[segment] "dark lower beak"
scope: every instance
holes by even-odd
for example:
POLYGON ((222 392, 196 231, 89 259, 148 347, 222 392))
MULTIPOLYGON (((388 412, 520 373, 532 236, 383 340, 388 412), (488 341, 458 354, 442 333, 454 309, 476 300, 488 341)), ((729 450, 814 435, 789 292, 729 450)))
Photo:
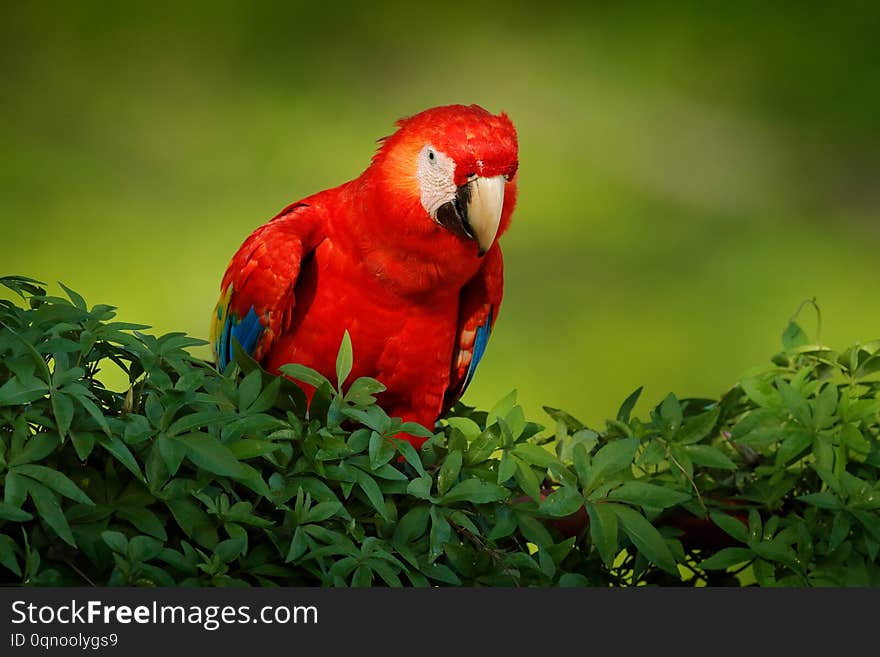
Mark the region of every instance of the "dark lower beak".
POLYGON ((476 177, 466 184, 458 187, 454 199, 440 206, 436 212, 436 220, 440 225, 463 238, 476 241, 478 245, 478 252, 480 256, 484 255, 494 241, 499 226, 504 194, 504 179, 502 175, 492 178, 476 177))
POLYGON ((467 239, 475 239, 474 233, 471 229, 468 219, 467 205, 470 198, 470 186, 467 184, 458 187, 454 200, 441 205, 436 212, 436 219, 439 224, 451 232, 467 239))

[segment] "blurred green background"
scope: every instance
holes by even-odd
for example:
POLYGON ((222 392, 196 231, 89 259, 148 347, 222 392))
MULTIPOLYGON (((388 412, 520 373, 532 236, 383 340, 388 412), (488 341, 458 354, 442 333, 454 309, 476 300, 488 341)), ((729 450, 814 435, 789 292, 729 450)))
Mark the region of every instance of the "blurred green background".
MULTIPOLYGON (((484 1, 426 5, 235 2, 187 3, 6 3, 0 23, 0 64, 4 81, 0 109, 0 212, 3 272, 68 284, 92 302, 119 305, 121 318, 204 337, 226 263, 247 234, 289 202, 357 176, 395 120, 430 106, 460 102, 508 112, 518 128, 521 150, 520 203, 504 245, 507 267, 506 299, 489 350, 465 401, 486 407, 515 387, 530 416, 542 420, 541 404, 555 405, 597 425, 638 385, 646 385, 642 411, 672 390, 681 395, 719 395, 749 367, 763 363, 777 349, 782 328, 803 299, 816 296, 823 312, 822 341, 836 347, 880 336, 880 136, 879 5, 738 3, 639 3, 580 5, 484 1)), ((814 334, 815 318, 804 312, 804 327, 814 334)))

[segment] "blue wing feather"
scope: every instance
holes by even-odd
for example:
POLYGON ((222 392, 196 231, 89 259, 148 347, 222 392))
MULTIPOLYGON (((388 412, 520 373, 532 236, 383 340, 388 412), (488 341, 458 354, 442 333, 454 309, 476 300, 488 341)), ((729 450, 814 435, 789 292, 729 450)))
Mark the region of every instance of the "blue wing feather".
POLYGON ((487 318, 484 324, 480 325, 477 330, 471 361, 468 368, 462 388, 462 395, 468 387, 474 375, 478 365, 485 352, 491 332, 493 313, 491 307, 487 318))
POLYGON ((235 338, 246 352, 252 355, 263 332, 264 326, 259 317, 252 306, 243 319, 232 313, 228 313, 219 337, 216 351, 218 355, 218 368, 222 371, 233 359, 233 338, 235 338))

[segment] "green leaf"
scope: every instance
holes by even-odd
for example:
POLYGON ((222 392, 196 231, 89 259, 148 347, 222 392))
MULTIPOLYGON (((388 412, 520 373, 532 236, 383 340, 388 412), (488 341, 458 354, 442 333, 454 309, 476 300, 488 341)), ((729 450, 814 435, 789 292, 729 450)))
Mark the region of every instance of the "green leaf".
POLYGON ((46 292, 41 286, 46 284, 44 282, 24 276, 4 276, 0 278, 0 284, 17 293, 22 299, 26 299, 25 293, 32 296, 45 296, 46 292))
POLYGON ((393 439, 395 445, 397 449, 401 454, 409 465, 413 467, 422 477, 426 476, 426 472, 417 451, 415 449, 411 443, 406 440, 400 439, 393 439))
POLYGON ((741 564, 752 560, 755 556, 753 552, 747 548, 729 547, 720 550, 709 558, 705 559, 699 563, 699 567, 710 570, 722 570, 732 566, 741 564))
POLYGON ((39 433, 28 438, 22 449, 9 460, 9 466, 12 467, 28 463, 41 461, 54 451, 60 443, 59 436, 53 433, 47 434, 39 433))
POLYGON ((94 502, 71 480, 67 476, 56 470, 38 465, 26 464, 15 467, 15 472, 40 482, 56 492, 77 502, 88 505, 94 506, 94 502))
POLYGON ((692 462, 696 464, 708 467, 731 470, 736 470, 737 466, 733 461, 717 448, 708 445, 694 444, 686 445, 682 448, 692 462))
POLYGON ((242 465, 229 448, 207 434, 195 432, 181 436, 175 436, 173 440, 178 441, 188 448, 187 458, 198 467, 218 475, 229 476, 236 476, 242 473, 242 465))
POLYGON ((0 520, 6 520, 16 522, 25 522, 30 520, 34 517, 29 513, 18 507, 6 502, 0 502, 0 520))
POLYGON ((404 473, 392 464, 389 463, 370 471, 373 476, 382 479, 396 481, 409 481, 409 477, 404 473))
POLYGON ((480 504, 498 501, 506 499, 509 495, 509 491, 504 487, 483 480, 478 478, 471 478, 463 481, 454 486, 451 490, 440 498, 440 503, 449 504, 462 501, 468 501, 474 504, 480 504))
POLYGON ((355 569, 351 582, 351 587, 362 588, 371 587, 373 580, 373 573, 369 566, 361 565, 355 569))
POLYGON ((662 486, 639 481, 627 481, 609 493, 608 498, 614 500, 642 506, 662 509, 682 503, 692 498, 690 494, 662 486))
POLYGON ((266 412, 276 404, 284 379, 279 377, 273 379, 262 390, 252 404, 247 408, 247 412, 253 414, 266 412))
POLYGON ((523 434, 526 424, 524 412, 520 406, 514 406, 503 419, 503 424, 506 425, 510 432, 511 437, 515 441, 519 440, 523 434))
POLYGON ((105 417, 101 410, 86 395, 82 394, 79 395, 73 394, 79 403, 92 417, 101 429, 108 437, 113 438, 112 433, 105 417))
POLYGON ((357 470, 357 483, 368 499, 373 508, 386 520, 391 520, 387 513, 384 497, 377 483, 372 477, 362 470, 357 470))
POLYGON ((511 454, 510 457, 516 464, 516 469, 514 475, 517 482, 524 492, 537 502, 541 500, 541 482, 531 466, 511 454))
POLYGON ((412 436, 424 438, 430 438, 434 435, 432 431, 421 425, 415 422, 403 422, 399 428, 400 432, 408 434, 412 436))
POLYGON ((721 511, 710 511, 710 517, 714 523, 734 539, 743 543, 749 543, 749 536, 747 527, 744 523, 728 514, 721 511))
POLYGON ((759 586, 764 587, 772 587, 777 585, 775 574, 775 567, 767 561, 762 559, 756 559, 752 565, 752 569, 759 586))
POLYGON ((344 383, 351 371, 353 363, 353 353, 351 339, 347 329, 344 333, 337 356, 336 365, 336 372, 338 384, 338 388, 341 392, 344 383))
POLYGON ((385 391, 386 387, 380 382, 374 379, 366 377, 359 377, 350 386, 344 397, 345 401, 360 406, 368 406, 375 403, 375 395, 385 391))
POLYGON ((572 433, 576 432, 585 428, 584 424, 574 417, 565 411, 547 406, 542 406, 543 410, 553 419, 558 422, 562 422, 568 431, 572 433))
POLYGON ((623 505, 613 504, 612 508, 624 531, 636 547, 648 560, 674 576, 680 577, 674 558, 668 546, 662 536, 644 516, 632 509, 623 505))
POLYGON ((137 562, 145 562, 157 557, 164 547, 162 542, 151 537, 145 536, 136 536, 129 540, 127 554, 131 560, 137 562))
POLYGON ((369 445, 369 458, 372 469, 378 469, 387 463, 393 458, 397 451, 394 445, 391 441, 375 431, 373 431, 370 438, 369 445))
POLYGON ((800 326, 793 320, 788 323, 782 335, 782 341, 784 349, 788 351, 807 345, 809 342, 809 338, 800 326))
POLYGON ((565 517, 573 514, 580 510, 584 503, 583 497, 577 489, 573 486, 560 486, 543 500, 541 502, 538 509, 543 513, 556 517, 565 517))
POLYGON ((527 463, 545 469, 558 462, 553 453, 541 446, 528 443, 520 443, 513 449, 513 453, 522 460, 527 463))
POLYGON ((424 504, 412 508, 400 519, 395 529, 394 536, 395 542, 406 544, 410 543, 424 535, 427 528, 430 515, 430 507, 424 504))
POLYGON ((851 527, 851 517, 845 513, 836 513, 834 519, 829 537, 829 544, 828 548, 830 552, 837 550, 844 542, 849 535, 851 527))
POLYGON ((21 577, 22 573, 17 560, 13 546, 14 544, 12 540, 7 536, 0 534, 0 565, 3 565, 17 576, 21 577))
POLYGON ((184 415, 172 423, 166 431, 167 435, 172 436, 191 432, 195 429, 207 428, 208 427, 230 421, 233 416, 227 413, 219 413, 215 410, 207 411, 184 415))
MULTIPOLYGON (((214 549, 215 555, 224 563, 229 563, 240 557, 246 546, 246 540, 243 538, 232 538, 219 542, 214 549)), ((133 542, 138 539, 132 539, 133 542)))
POLYGON ((516 404, 517 395, 517 391, 514 389, 503 398, 496 403, 489 412, 486 421, 486 426, 489 426, 499 419, 504 419, 511 411, 516 404))
POLYGON ((307 534, 302 526, 296 527, 296 529, 287 554, 285 558, 285 562, 294 562, 300 559, 307 551, 309 547, 309 539, 307 534))
POLYGON ((109 452, 117 460, 140 480, 143 481, 144 477, 140 470, 138 463, 127 446, 118 438, 115 435, 108 439, 101 436, 100 441, 101 446, 109 452))
POLYGON ((431 563, 423 566, 420 570, 425 576, 436 581, 454 586, 461 586, 462 583, 459 577, 448 567, 439 563, 431 563))
POLYGON ((451 540, 452 534, 452 529, 448 522, 439 512, 436 506, 430 509, 431 527, 429 537, 429 562, 433 563, 443 552, 445 545, 451 540))
POLYGON ((166 503, 179 527, 188 536, 201 545, 211 548, 218 542, 216 527, 214 522, 205 511, 189 499, 170 499, 166 503))
POLYGON ((756 377, 747 377, 740 380, 739 385, 748 398, 754 403, 763 408, 768 409, 776 407, 780 404, 778 391, 768 382, 756 377))
POLYGON ((565 573, 558 578, 557 585, 560 587, 568 587, 572 588, 577 587, 586 587, 590 586, 590 581, 584 576, 578 573, 565 573))
POLYGON ((838 405, 838 391, 836 385, 828 382, 817 396, 814 403, 813 418, 813 428, 817 430, 823 429, 831 425, 838 405))
POLYGON ((862 525, 876 541, 880 541, 880 518, 876 512, 871 512, 859 510, 852 510, 851 513, 862 525))
POLYGON ((36 507, 39 517, 49 525, 61 539, 73 547, 77 547, 69 525, 56 496, 50 489, 32 479, 26 483, 27 490, 36 507))
POLYGON ((470 443, 477 439, 481 434, 481 430, 478 424, 471 419, 466 417, 458 417, 454 416, 446 419, 446 421, 450 427, 458 429, 470 443))
POLYGON ((717 422, 720 414, 720 407, 717 406, 709 411, 692 418, 688 418, 684 425, 677 431, 673 439, 677 443, 686 445, 698 442, 709 435, 717 422))
POLYGON ((671 393, 662 401, 659 407, 659 416, 663 422, 665 433, 676 432, 681 425, 683 416, 681 404, 675 395, 671 393))
POLYGON ((496 507, 495 518, 495 524, 489 533, 489 540, 497 540, 506 537, 513 533, 517 526, 517 519, 509 507, 505 505, 500 505, 496 507))
POLYGON ((44 397, 49 389, 47 384, 35 378, 31 378, 23 382, 17 377, 13 377, 0 387, 0 407, 5 406, 11 406, 28 404, 44 397))
POLYGON ((784 405, 789 412, 802 426, 807 427, 812 426, 812 420, 809 403, 800 392, 799 392, 789 383, 781 379, 777 379, 776 386, 779 392, 784 405))
POLYGON ((56 424, 59 434, 62 438, 66 436, 70 428, 74 413, 74 405, 72 399, 67 395, 56 390, 51 396, 51 402, 54 415, 56 420, 56 424))
POLYGON ((407 490, 408 494, 421 499, 431 499, 431 489, 433 481, 430 477, 425 476, 413 479, 408 485, 407 490))
POLYGON ((115 552, 125 555, 128 550, 128 540, 126 536, 120 532, 108 530, 101 532, 101 537, 105 544, 115 552))
POLYGON ((380 406, 371 406, 366 409, 346 408, 342 409, 343 414, 358 421, 365 426, 383 435, 387 433, 391 425, 391 420, 380 406))
POLYGON ((167 535, 164 525, 157 515, 148 509, 143 507, 121 507, 116 510, 116 515, 132 524, 139 531, 151 535, 164 541, 167 540, 167 535))
POLYGON ((497 483, 502 484, 506 482, 515 475, 517 467, 517 462, 510 454, 508 450, 502 452, 497 468, 497 483))
POLYGON ((797 499, 820 508, 831 509, 840 509, 842 505, 836 495, 828 491, 819 492, 798 496, 797 499))
POLYGON ((796 568, 797 566, 797 558, 794 552, 789 546, 775 540, 773 541, 763 541, 751 543, 749 547, 754 554, 766 560, 778 562, 796 568))
POLYGON ((852 424, 846 424, 841 431, 841 440, 847 447, 851 456, 863 460, 868 456, 871 451, 871 444, 864 436, 858 427, 852 424))
POLYGON ((516 512, 517 524, 524 538, 541 548, 546 548, 554 544, 553 538, 543 523, 528 513, 524 512, 516 512))
POLYGON ((316 504, 309 509, 307 516, 307 522, 313 522, 318 523, 323 522, 335 515, 342 509, 342 504, 338 501, 324 501, 316 504))
POLYGON ((183 442, 170 438, 165 435, 159 435, 155 442, 153 449, 158 449, 160 455, 170 475, 174 476, 177 472, 182 462, 186 457, 188 450, 187 446, 183 442))
POLYGON ((14 507, 20 507, 24 502, 27 496, 27 488, 28 478, 18 475, 13 471, 8 471, 5 477, 4 492, 4 502, 14 507))
POLYGON ((618 551, 618 522, 613 507, 603 503, 587 503, 586 507, 590 520, 590 528, 591 540, 607 568, 611 568, 618 551))
MULTIPOLYGON (((793 429, 785 432, 785 433, 776 455, 777 461, 780 465, 785 465, 790 461, 803 455, 806 450, 814 443, 814 435, 811 431, 800 429, 793 429)), ((822 441, 816 441, 817 443, 822 441)))
POLYGON ((239 472, 230 476, 240 482, 251 490, 259 495, 267 497, 270 495, 270 491, 266 483, 258 470, 245 463, 241 463, 239 472))
POLYGON ((634 437, 615 440, 606 444, 596 452, 592 459, 589 476, 585 488, 591 487, 602 480, 605 476, 630 469, 639 443, 638 439, 634 437))
POLYGON ((283 443, 253 438, 245 438, 228 443, 227 446, 236 458, 241 461, 255 458, 276 452, 285 448, 283 443))
POLYGON ((330 388, 332 387, 327 378, 315 370, 299 364, 286 364, 279 368, 280 372, 289 377, 296 380, 318 388, 325 384, 330 388))
POLYGON ((640 386, 627 397, 621 405, 617 413, 616 418, 619 422, 627 423, 629 422, 631 413, 643 390, 643 386, 640 386))
POLYGON ((855 371, 853 375, 855 379, 860 379, 880 371, 880 354, 876 354, 866 359, 855 371))
POLYGON ((96 438, 94 433, 87 431, 71 431, 69 434, 78 458, 83 462, 88 458, 92 451, 96 442, 96 438))
POLYGON ((448 454, 439 471, 437 481, 438 493, 441 495, 445 494, 457 481, 461 470, 463 459, 463 453, 459 450, 453 450, 448 454))
POLYGON ((495 428, 490 428, 478 435, 469 445, 465 455, 465 462, 469 465, 474 465, 482 463, 489 459, 499 446, 499 434, 495 428))
POLYGON ((574 466, 580 483, 585 489, 590 478, 590 472, 591 460, 588 449, 585 444, 575 444, 572 450, 572 457, 574 466))
MULTIPOLYGON (((239 385, 238 389, 239 395, 239 409, 246 410, 255 402, 261 391, 262 387, 262 373, 258 370, 254 370, 245 376, 239 385)), ((173 425, 169 429, 169 433, 173 435, 179 432, 174 432, 173 425)), ((197 427, 193 426, 187 426, 184 430, 190 430, 197 427)))
POLYGON ((763 535, 763 531, 761 513, 755 508, 749 508, 748 515, 749 544, 756 541, 760 541, 763 535))
POLYGON ((86 303, 82 296, 76 292, 64 285, 63 283, 59 282, 58 284, 67 294, 72 302, 74 306, 81 310, 86 311, 88 310, 86 303))
POLYGON ((561 441, 557 438, 557 451, 559 460, 564 463, 571 463, 574 459, 574 449, 579 446, 583 448, 589 454, 598 442, 598 434, 592 430, 582 429, 569 436, 567 435, 561 441))

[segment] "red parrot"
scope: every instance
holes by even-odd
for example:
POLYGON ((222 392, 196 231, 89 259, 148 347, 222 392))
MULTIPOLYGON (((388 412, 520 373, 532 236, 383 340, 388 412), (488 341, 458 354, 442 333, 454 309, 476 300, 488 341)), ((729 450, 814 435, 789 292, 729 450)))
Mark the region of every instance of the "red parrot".
MULTIPOLYGON (((430 427, 465 391, 484 352, 503 297, 503 260, 498 238, 506 231, 515 205, 518 146, 515 128, 505 113, 495 115, 478 106, 451 105, 433 108, 397 122, 398 130, 383 139, 368 168, 355 179, 291 204, 245 239, 225 273, 212 325, 212 340, 219 368, 223 369, 232 358, 232 338, 268 370, 276 373, 283 364, 298 363, 312 368, 334 381, 337 353, 345 331, 349 331, 354 355, 352 375, 376 378, 387 387, 377 401, 389 415, 430 427)), ((418 448, 425 439, 402 435, 418 448)), ((309 396, 315 391, 303 386, 309 396)))

